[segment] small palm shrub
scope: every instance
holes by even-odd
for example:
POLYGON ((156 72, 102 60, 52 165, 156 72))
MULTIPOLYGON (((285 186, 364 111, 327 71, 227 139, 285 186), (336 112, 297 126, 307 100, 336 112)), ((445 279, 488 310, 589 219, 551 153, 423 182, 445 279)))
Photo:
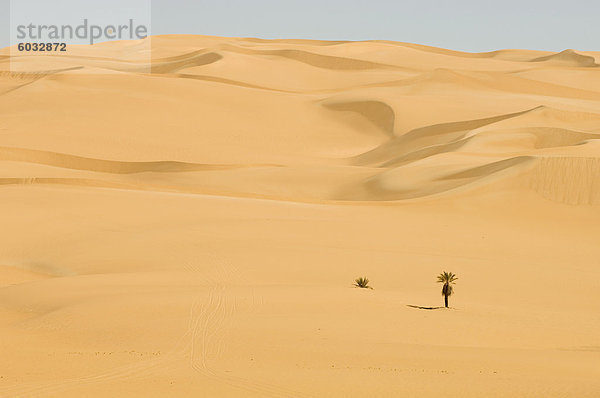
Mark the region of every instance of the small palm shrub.
POLYGON ((365 277, 360 277, 356 279, 355 278, 355 282, 353 286, 360 288, 372 289, 371 285, 370 287, 369 284, 369 279, 365 277))

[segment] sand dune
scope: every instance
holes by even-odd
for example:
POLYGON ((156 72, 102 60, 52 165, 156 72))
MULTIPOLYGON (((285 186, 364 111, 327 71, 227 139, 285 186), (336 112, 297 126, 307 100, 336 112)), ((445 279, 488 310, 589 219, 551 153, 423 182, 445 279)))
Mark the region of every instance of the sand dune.
POLYGON ((541 57, 532 60, 532 62, 545 62, 550 64, 563 66, 586 67, 595 67, 599 65, 595 63, 595 58, 591 56, 585 55, 571 49, 567 49, 559 53, 541 57))
POLYGON ((390 68, 393 66, 365 61, 354 58, 341 57, 337 56, 331 56, 300 50, 293 49, 273 50, 265 50, 251 49, 229 45, 224 45, 223 48, 228 51, 256 55, 281 57, 286 58, 316 67, 337 70, 357 70, 383 68, 390 68))
POLYGON ((383 132, 387 135, 394 136, 394 130, 395 114, 393 108, 384 102, 372 101, 357 101, 355 102, 325 102, 323 105, 327 108, 334 110, 346 112, 355 112, 364 117, 383 132))
POLYGON ((600 393, 599 247, 600 203, 600 83, 597 52, 574 50, 559 52, 516 50, 468 53, 407 43, 253 39, 176 35, 71 48, 64 57, 0 52, 0 179, 2 227, 0 253, 0 391, 1 397, 396 397, 514 397, 597 397, 600 393), (460 276, 446 311, 435 276, 446 269, 460 276), (375 289, 354 289, 351 282, 366 275, 375 289))
POLYGON ((152 63, 151 68, 152 73, 173 73, 186 68, 207 65, 219 61, 223 57, 217 53, 212 52, 206 53, 199 53, 195 52, 191 54, 179 57, 173 57, 173 58, 152 63))

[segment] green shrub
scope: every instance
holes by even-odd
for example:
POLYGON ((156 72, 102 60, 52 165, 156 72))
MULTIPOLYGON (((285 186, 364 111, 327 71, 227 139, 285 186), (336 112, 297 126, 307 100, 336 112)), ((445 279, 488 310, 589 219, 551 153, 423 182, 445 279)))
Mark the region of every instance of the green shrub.
POLYGON ((373 288, 368 285, 369 283, 369 279, 365 277, 362 277, 355 279, 355 282, 353 286, 360 288, 364 288, 371 289, 373 288))

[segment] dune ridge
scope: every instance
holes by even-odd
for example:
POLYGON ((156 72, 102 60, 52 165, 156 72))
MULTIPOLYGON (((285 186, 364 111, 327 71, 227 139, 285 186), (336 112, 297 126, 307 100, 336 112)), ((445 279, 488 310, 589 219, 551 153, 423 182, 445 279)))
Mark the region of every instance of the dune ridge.
POLYGON ((83 157, 53 152, 19 148, 14 148, 0 147, 0 160, 16 161, 37 163, 56 167, 105 173, 121 174, 125 174, 149 172, 181 172, 211 170, 226 170, 241 167, 263 167, 268 165, 227 165, 205 164, 197 164, 185 162, 171 161, 161 161, 141 162, 121 161, 97 159, 83 157))
POLYGON ((554 54, 533 59, 532 62, 547 62, 552 64, 559 65, 582 67, 594 67, 598 66, 595 61, 594 57, 582 54, 576 51, 571 49, 567 49, 559 53, 554 54))
POLYGON ((234 52, 253 55, 274 56, 286 58, 316 67, 337 70, 358 70, 382 68, 393 68, 393 66, 374 62, 364 61, 359 59, 325 55, 307 51, 295 49, 287 49, 267 50, 253 49, 229 45, 223 45, 223 49, 234 52))

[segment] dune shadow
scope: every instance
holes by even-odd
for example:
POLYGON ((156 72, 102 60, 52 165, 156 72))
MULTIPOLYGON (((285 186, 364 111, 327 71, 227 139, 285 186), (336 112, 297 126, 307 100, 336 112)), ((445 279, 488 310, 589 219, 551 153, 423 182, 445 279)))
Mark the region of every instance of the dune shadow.
POLYGON ((406 305, 409 307, 418 309, 431 310, 443 309, 446 308, 442 306, 434 307, 419 306, 415 305, 406 305))

